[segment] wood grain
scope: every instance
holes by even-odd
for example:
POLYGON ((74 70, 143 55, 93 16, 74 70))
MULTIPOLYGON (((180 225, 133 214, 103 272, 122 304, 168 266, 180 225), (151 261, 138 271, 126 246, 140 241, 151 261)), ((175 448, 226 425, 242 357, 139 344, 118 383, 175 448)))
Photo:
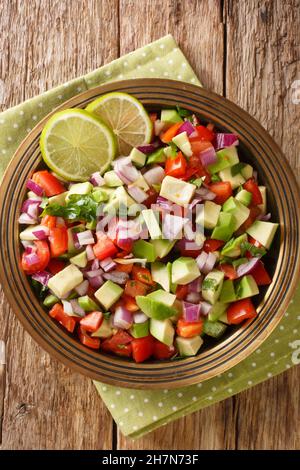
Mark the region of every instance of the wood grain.
MULTIPOLYGON (((167 0, 163 2, 156 0, 32 0, 26 1, 2 0, 0 12, 0 76, 5 85, 3 109, 79 75, 164 35, 169 32, 173 34, 205 86, 220 93, 224 91, 230 99, 236 102, 262 122, 282 147, 299 176, 299 145, 297 120, 300 108, 291 102, 291 84, 299 75, 299 34, 299 0, 263 2, 256 0, 243 2, 208 0, 191 0, 187 9, 184 0, 167 0)), ((89 449, 109 449, 113 446, 111 418, 95 391, 89 380, 75 374, 54 361, 36 345, 20 326, 1 294, 0 315, 0 338, 6 339, 8 350, 8 381, 3 428, 3 449, 36 449, 40 448, 89 449)), ((300 412, 297 394, 300 372, 298 367, 230 399, 172 423, 139 440, 126 439, 119 435, 118 444, 119 449, 252 449, 256 448, 295 449, 300 447, 300 412)))

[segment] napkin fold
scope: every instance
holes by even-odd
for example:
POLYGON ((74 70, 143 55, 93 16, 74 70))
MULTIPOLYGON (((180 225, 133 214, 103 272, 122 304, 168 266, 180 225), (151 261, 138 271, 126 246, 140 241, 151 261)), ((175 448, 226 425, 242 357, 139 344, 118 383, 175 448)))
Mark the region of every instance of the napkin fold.
MULTIPOLYGON (((280 324, 259 349, 229 371, 199 384, 173 390, 137 390, 114 387, 94 381, 99 393, 122 432, 126 436, 139 437, 169 422, 229 397, 257 384, 295 365, 300 363, 300 289, 299 287, 280 324)), ((3 112, 0 115, 0 178, 18 146, 32 128, 47 114, 68 99, 85 90, 107 82, 131 78, 153 77, 158 78, 169 78, 201 85, 187 60, 170 34, 120 58, 92 72, 68 82, 3 112)))

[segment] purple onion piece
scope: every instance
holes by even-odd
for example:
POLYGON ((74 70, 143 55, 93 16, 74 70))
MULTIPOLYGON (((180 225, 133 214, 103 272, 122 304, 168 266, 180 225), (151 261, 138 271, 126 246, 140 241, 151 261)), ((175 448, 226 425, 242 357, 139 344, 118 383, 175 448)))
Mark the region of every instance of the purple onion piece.
POLYGON ((31 278, 37 281, 42 284, 42 285, 47 286, 49 280, 52 276, 53 275, 45 271, 40 271, 36 273, 34 273, 31 277, 31 278))
POLYGON ((239 265, 237 269, 237 273, 238 277, 242 277, 243 276, 251 273, 260 262, 260 258, 251 258, 248 262, 243 264, 239 265))
POLYGON ((26 184, 26 188, 33 192, 38 196, 43 196, 44 192, 43 188, 32 180, 30 179, 29 179, 26 184))
POLYGON ((208 315, 212 308, 212 305, 210 303, 203 301, 201 303, 201 315, 206 316, 208 315))
POLYGON ((124 329, 128 330, 131 326, 133 321, 131 312, 128 311, 125 307, 121 306, 120 306, 116 308, 113 321, 114 326, 118 328, 124 329))
POLYGON ((196 304, 184 301, 183 302, 183 314, 185 321, 190 322, 196 322, 199 320, 200 314, 200 304, 194 305, 196 304))
POLYGON ((183 123, 179 128, 176 134, 177 135, 181 133, 186 132, 188 136, 189 136, 195 132, 195 128, 194 127, 190 121, 187 120, 183 122, 183 123))
POLYGON ((111 281, 121 285, 125 284, 128 279, 129 279, 129 275, 126 273, 115 271, 111 271, 113 272, 103 274, 103 278, 107 280, 111 280, 111 281))

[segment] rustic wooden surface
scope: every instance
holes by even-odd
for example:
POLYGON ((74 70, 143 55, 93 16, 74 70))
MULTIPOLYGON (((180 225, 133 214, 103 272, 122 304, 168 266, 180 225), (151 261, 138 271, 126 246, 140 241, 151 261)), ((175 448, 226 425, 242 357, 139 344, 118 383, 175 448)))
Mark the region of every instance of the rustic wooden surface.
MULTIPOLYGON (((89 71, 117 57, 164 35, 169 32, 173 34, 205 86, 227 96, 260 120, 283 148, 295 171, 299 177, 299 145, 297 121, 300 107, 292 103, 292 84, 299 76, 299 0, 273 1, 164 0, 163 7, 160 0, 28 0, 2 0, 0 12, 0 76, 5 86, 2 110, 67 80, 89 71)), ((2 449, 269 449, 300 449, 300 408, 298 396, 300 368, 295 368, 258 386, 216 405, 179 420, 136 441, 122 437, 116 431, 109 413, 97 395, 90 381, 72 372, 52 359, 35 344, 19 324, 1 294, 0 315, 0 339, 7 341, 8 355, 8 375, 2 435, 2 449)))

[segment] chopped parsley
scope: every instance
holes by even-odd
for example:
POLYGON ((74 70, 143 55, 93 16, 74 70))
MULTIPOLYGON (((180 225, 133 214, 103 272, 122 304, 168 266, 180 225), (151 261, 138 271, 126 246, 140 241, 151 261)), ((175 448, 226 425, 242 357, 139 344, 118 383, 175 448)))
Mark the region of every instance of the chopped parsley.
POLYGON ((241 254, 243 257, 247 250, 248 251, 249 251, 252 256, 255 257, 261 257, 265 255, 266 253, 266 249, 263 247, 257 247, 250 243, 246 241, 241 243, 241 254))
POLYGON ((205 290, 211 290, 216 291, 218 287, 218 283, 216 279, 207 278, 206 280, 205 278, 202 284, 202 289, 205 290))
POLYGON ((89 194, 84 195, 80 194, 71 194, 69 200, 65 206, 60 205, 56 203, 50 204, 43 210, 42 216, 47 215, 57 216, 72 221, 81 221, 92 222, 96 221, 98 204, 95 200, 93 196, 89 194))

